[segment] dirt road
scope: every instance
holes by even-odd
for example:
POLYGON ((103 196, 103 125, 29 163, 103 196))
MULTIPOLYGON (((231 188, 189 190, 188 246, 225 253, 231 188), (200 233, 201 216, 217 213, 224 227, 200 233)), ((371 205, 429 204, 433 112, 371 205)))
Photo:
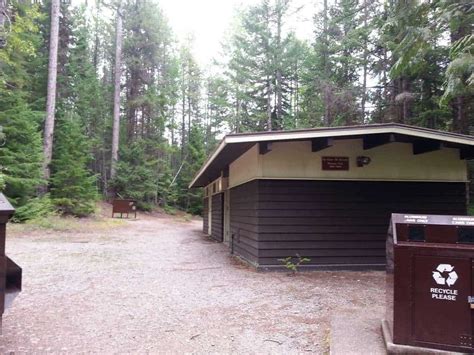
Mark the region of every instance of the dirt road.
POLYGON ((330 317, 337 311, 349 313, 366 309, 371 316, 382 312, 384 275, 380 272, 320 272, 302 273, 292 277, 284 273, 257 273, 233 259, 224 245, 209 240, 200 233, 201 222, 197 220, 187 221, 177 217, 141 216, 138 220, 96 230, 93 225, 70 231, 35 230, 10 232, 7 241, 7 254, 24 269, 23 291, 3 317, 3 334, 0 338, 0 352, 85 352, 102 353, 106 352, 227 353, 323 353, 328 351, 330 317))

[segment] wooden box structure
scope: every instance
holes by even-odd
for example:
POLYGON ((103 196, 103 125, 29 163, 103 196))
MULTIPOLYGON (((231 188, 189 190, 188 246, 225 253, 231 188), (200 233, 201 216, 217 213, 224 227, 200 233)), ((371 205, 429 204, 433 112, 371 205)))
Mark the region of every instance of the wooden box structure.
POLYGON ((460 216, 393 214, 387 244, 387 315, 383 325, 383 330, 389 352, 406 353, 420 353, 425 348, 474 353, 473 337, 474 333, 474 217, 460 216))
POLYGON ((112 205, 112 216, 113 218, 116 214, 120 214, 120 217, 123 218, 124 213, 128 219, 130 213, 134 214, 134 218, 136 218, 136 208, 137 210, 136 202, 135 200, 127 199, 114 199, 112 205))
POLYGON ((189 187, 204 187, 204 232, 216 240, 225 242, 233 253, 260 269, 283 268, 281 259, 298 255, 312 259, 301 268, 351 269, 384 268, 386 231, 392 213, 413 213, 462 215, 467 213, 467 160, 474 157, 474 137, 397 124, 377 124, 364 126, 322 128, 305 130, 231 134, 225 137, 196 175, 189 187))
POLYGON ((10 306, 14 298, 21 292, 22 282, 22 269, 8 257, 5 254, 6 224, 14 212, 14 209, 3 194, 0 194, 0 328, 1 326, 1 317, 6 309, 10 306))

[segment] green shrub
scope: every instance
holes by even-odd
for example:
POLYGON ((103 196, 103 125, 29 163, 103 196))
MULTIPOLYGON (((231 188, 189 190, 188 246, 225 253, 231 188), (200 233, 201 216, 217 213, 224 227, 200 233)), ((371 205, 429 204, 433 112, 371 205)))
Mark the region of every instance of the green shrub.
POLYGON ((167 205, 166 204, 163 208, 165 212, 166 213, 172 215, 176 215, 177 211, 174 207, 167 205))
POLYGON ((35 219, 47 218, 55 213, 55 208, 48 194, 40 197, 33 198, 24 205, 17 208, 13 217, 12 216, 12 221, 17 223, 35 219))

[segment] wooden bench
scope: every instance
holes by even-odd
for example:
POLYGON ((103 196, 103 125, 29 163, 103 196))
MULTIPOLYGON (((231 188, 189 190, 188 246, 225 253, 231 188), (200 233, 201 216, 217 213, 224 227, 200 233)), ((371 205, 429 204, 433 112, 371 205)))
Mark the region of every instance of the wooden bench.
POLYGON ((112 219, 116 214, 120 213, 120 218, 122 218, 125 213, 128 219, 129 218, 129 214, 132 213, 134 214, 134 218, 136 218, 136 202, 135 200, 127 199, 114 199, 112 205, 112 219))

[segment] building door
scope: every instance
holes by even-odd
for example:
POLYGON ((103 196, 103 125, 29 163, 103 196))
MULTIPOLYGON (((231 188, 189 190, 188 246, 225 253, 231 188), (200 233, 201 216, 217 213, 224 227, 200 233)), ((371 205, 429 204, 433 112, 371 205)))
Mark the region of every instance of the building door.
POLYGON ((212 196, 212 200, 211 205, 212 205, 211 230, 211 237, 217 241, 221 242, 223 241, 224 225, 224 193, 219 193, 212 196))
POLYGON ((213 211, 212 202, 212 197, 210 194, 207 199, 208 199, 208 221, 207 228, 208 226, 207 233, 210 236, 212 232, 212 209, 213 211))
POLYGON ((224 242, 226 245, 230 246, 230 196, 230 191, 228 188, 224 193, 224 212, 223 216, 224 236, 224 242))
POLYGON ((209 226, 209 199, 206 195, 203 200, 203 232, 204 234, 208 234, 209 226))

